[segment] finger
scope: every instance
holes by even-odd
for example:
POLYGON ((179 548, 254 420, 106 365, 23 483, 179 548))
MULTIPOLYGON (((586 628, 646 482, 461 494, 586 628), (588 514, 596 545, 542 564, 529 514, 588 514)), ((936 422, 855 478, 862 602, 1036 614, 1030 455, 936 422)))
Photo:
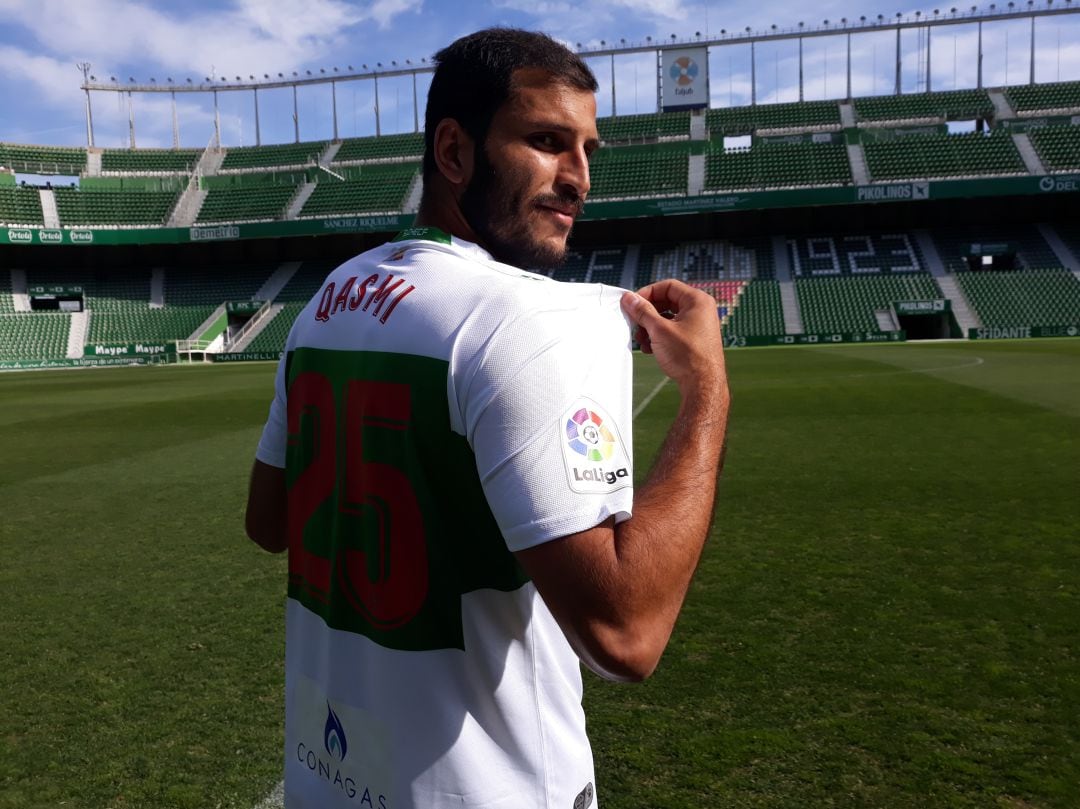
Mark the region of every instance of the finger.
POLYGON ((665 321, 654 305, 644 297, 634 292, 626 292, 622 297, 621 302, 622 308, 627 317, 640 329, 650 332, 660 327, 665 321))
POLYGON ((668 279, 644 287, 638 291, 641 296, 653 304, 654 308, 660 312, 670 312, 675 314, 702 304, 703 301, 712 301, 712 297, 684 283, 673 279, 668 279))

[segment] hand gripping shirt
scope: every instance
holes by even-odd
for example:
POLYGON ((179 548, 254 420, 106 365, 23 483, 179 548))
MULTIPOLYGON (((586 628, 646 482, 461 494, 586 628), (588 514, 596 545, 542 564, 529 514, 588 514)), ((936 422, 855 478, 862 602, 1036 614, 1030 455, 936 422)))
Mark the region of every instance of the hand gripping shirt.
POLYGON ((257 451, 259 461, 285 469, 288 494, 289 571, 286 628, 286 694, 285 807, 576 809, 595 805, 592 756, 585 730, 579 660, 512 552, 631 515, 632 495, 630 330, 618 304, 622 290, 601 285, 561 283, 496 262, 482 248, 429 229, 415 229, 336 268, 295 322, 278 369, 274 402, 257 451))

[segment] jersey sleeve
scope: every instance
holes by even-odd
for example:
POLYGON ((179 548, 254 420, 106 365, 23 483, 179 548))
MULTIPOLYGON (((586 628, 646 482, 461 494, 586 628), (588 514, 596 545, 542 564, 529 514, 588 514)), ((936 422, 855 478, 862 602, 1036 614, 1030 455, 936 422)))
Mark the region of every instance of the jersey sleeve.
POLYGON ((286 466, 287 411, 285 377, 286 355, 279 362, 275 377, 275 392, 256 452, 256 459, 271 466, 282 468, 286 466))
POLYGON ((633 492, 631 409, 631 357, 628 325, 618 305, 619 290, 605 287, 588 301, 535 308, 508 321, 487 341, 460 378, 463 383, 457 393, 465 433, 475 455, 478 473, 489 505, 509 549, 515 551, 591 528, 613 515, 618 522, 631 515, 633 492))

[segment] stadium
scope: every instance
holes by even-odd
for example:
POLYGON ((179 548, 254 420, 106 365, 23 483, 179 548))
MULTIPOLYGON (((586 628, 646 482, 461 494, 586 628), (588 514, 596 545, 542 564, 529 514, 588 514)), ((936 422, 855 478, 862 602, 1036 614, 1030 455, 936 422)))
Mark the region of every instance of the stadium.
MULTIPOLYGON (((636 691, 588 681, 585 698, 605 806, 1080 806, 1080 664, 1077 653, 1080 328, 1080 81, 1035 81, 1035 21, 1080 11, 1053 3, 926 15, 591 47, 585 54, 601 66, 619 55, 643 52, 656 60, 655 112, 600 115, 590 195, 558 279, 635 288, 666 277, 688 281, 716 297, 737 404, 714 535, 661 671, 636 691), (708 90, 715 50, 782 41, 801 48, 815 36, 847 37, 849 76, 834 98, 718 106, 708 90), (977 87, 932 88, 930 37, 957 21, 980 29, 977 87), (1013 84, 983 81, 982 27, 1008 18, 1031 24, 1031 70, 1013 84), (885 94, 852 92, 851 39, 884 31, 896 38, 896 84, 885 94), (920 36, 916 87, 903 89, 900 37, 920 36)), ((217 126, 205 148, 141 148, 124 148, 95 146, 92 99, 179 92, 177 87, 98 80, 85 71, 86 146, 0 143, 0 370, 30 371, 0 376, 8 464, 4 464, 0 627, 7 660, 0 690, 0 806, 272 806, 280 775, 283 563, 245 546, 239 529, 247 470, 272 389, 273 370, 293 321, 335 265, 410 225, 421 198, 422 131, 301 141, 227 147, 217 126)), ((648 468, 679 399, 651 363, 635 356, 636 475, 648 468)), ((379 79, 378 71, 357 70, 348 77, 225 82, 178 88, 195 94, 252 93, 257 122, 260 90, 379 79)), ((414 84, 429 68, 394 68, 414 84)))

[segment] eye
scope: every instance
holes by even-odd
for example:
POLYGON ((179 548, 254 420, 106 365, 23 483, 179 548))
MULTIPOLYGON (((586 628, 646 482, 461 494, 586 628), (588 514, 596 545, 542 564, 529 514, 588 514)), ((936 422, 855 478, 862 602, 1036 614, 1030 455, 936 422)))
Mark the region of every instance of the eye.
POLYGON ((538 147, 547 150, 553 150, 558 147, 558 141, 556 136, 551 133, 537 133, 531 137, 531 142, 538 147))

